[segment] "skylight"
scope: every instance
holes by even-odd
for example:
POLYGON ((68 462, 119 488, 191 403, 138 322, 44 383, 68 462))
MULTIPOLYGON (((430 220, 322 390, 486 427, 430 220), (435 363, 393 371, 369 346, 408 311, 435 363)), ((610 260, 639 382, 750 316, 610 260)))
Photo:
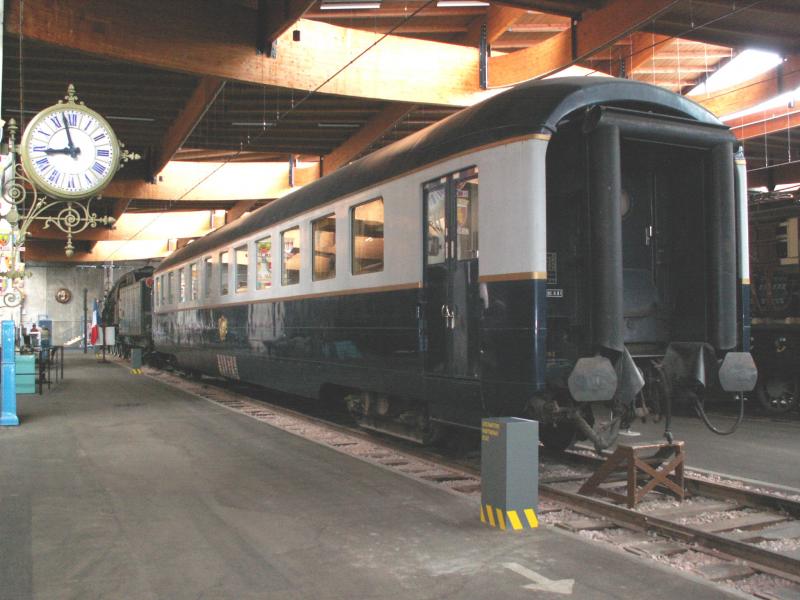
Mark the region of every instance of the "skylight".
POLYGON ((783 59, 778 54, 759 50, 747 49, 738 54, 730 61, 713 74, 704 82, 692 89, 687 95, 691 97, 703 94, 710 94, 723 89, 734 86, 753 78, 760 74, 768 71, 781 63, 783 59))

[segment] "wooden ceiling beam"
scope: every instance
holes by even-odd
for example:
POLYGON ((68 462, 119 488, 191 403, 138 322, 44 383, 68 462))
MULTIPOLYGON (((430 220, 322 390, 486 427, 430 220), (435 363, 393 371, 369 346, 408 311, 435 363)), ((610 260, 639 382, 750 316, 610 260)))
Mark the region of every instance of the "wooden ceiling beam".
POLYGON ((411 112, 416 109, 416 105, 403 103, 392 103, 372 118, 368 122, 336 149, 324 156, 322 164, 324 174, 328 174, 343 166, 357 157, 397 123, 411 112))
POLYGON ((489 59, 489 78, 491 87, 505 86, 554 73, 568 67, 580 58, 585 58, 635 31, 673 6, 677 0, 612 0, 604 8, 584 13, 582 20, 575 25, 574 48, 572 30, 565 31, 526 49, 489 59))
POLYGON ((212 76, 203 76, 184 107, 163 136, 157 156, 152 166, 152 177, 158 175, 179 149, 191 135, 219 94, 224 87, 226 81, 212 76))
MULTIPOLYGON (((380 9, 367 12, 363 10, 326 10, 312 9, 306 13, 305 17, 327 21, 338 21, 369 20, 374 23, 379 20, 400 19, 407 17, 417 7, 410 7, 403 5, 391 7, 384 7, 380 9)), ((446 7, 440 8, 433 5, 420 12, 419 17, 463 17, 480 16, 484 14, 486 8, 480 7, 446 7)))
POLYGON ((290 191, 288 161, 277 163, 236 163, 171 161, 163 170, 157 182, 153 184, 136 180, 114 180, 104 191, 104 198, 115 198, 173 201, 175 209, 180 209, 180 201, 231 201, 273 199, 284 195, 290 191))
POLYGON ((256 46, 259 51, 268 55, 274 43, 285 33, 315 4, 315 0, 258 0, 258 17, 256 46))
POLYGON ((796 162, 768 168, 760 168, 752 171, 748 171, 748 188, 762 187, 773 188, 775 185, 800 183, 800 162, 796 162))
POLYGON ((162 240, 98 241, 89 251, 79 242, 73 256, 67 257, 64 253, 64 241, 48 240, 32 241, 26 245, 25 262, 53 262, 73 264, 82 264, 96 262, 154 259, 163 258, 169 254, 166 241, 162 240))
POLYGON ((640 69, 649 62, 655 60, 659 50, 670 38, 667 36, 642 32, 634 32, 631 36, 631 41, 630 54, 626 58, 626 72, 629 77, 640 69))
POLYGON ((729 122, 728 124, 738 139, 743 140, 779 133, 796 127, 800 127, 800 108, 796 107, 782 109, 771 111, 769 115, 762 118, 758 118, 758 114, 745 117, 740 119, 747 122, 739 124, 729 122))
POLYGON ((501 5, 519 8, 525 10, 535 10, 543 12, 562 16, 575 17, 579 16, 592 2, 584 1, 542 0, 527 0, 522 2, 511 0, 492 0, 493 4, 501 5))
POLYGON ((231 223, 256 206, 258 200, 244 200, 242 201, 238 201, 234 206, 227 210, 226 217, 226 224, 231 223))
POLYGON ((462 38, 456 42, 468 46, 476 47, 480 46, 481 34, 482 27, 486 24, 487 38, 487 43, 492 44, 509 29, 508 28, 521 18, 526 15, 526 11, 517 8, 495 5, 491 5, 487 10, 486 14, 472 20, 467 27, 467 31, 462 38))
MULTIPOLYGON (((162 240, 168 237, 198 237, 210 231, 210 219, 198 212, 174 211, 170 212, 130 213, 121 216, 113 228, 101 227, 87 229, 74 235, 72 239, 84 241, 126 241, 131 239, 150 240, 162 240)), ((41 225, 33 224, 29 230, 30 239, 37 240, 58 240, 65 241, 64 233, 54 228, 43 229, 41 225)))
POLYGON ((305 19, 299 20, 294 27, 301 31, 301 42, 293 42, 289 31, 279 39, 281 50, 274 60, 253 52, 256 15, 253 10, 235 3, 198 2, 187 0, 117 0, 113 2, 97 2, 90 0, 27 0, 20 33, 19 3, 11 3, 5 20, 7 33, 58 46, 70 48, 109 59, 130 62, 157 68, 250 83, 387 101, 413 102, 462 106, 470 105, 497 92, 479 90, 478 57, 474 49, 451 44, 392 36, 345 28, 305 19), (380 40, 373 48, 326 84, 321 85, 354 59, 354 48, 368 48, 380 40))
POLYGON ((783 93, 800 87, 800 55, 794 55, 785 59, 784 63, 749 80, 719 91, 711 93, 704 97, 697 96, 692 98, 704 106, 717 116, 723 117, 760 104, 769 100, 783 93))

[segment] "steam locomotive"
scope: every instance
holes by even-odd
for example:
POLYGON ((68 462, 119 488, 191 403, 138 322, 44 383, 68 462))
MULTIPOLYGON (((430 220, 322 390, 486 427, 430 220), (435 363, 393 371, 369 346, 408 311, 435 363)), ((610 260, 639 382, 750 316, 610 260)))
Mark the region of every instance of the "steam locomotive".
POLYGON ((754 194, 750 196, 752 288, 752 301, 753 323, 752 327, 753 351, 760 373, 757 396, 766 410, 772 414, 781 414, 797 409, 800 380, 800 259, 797 254, 800 243, 800 192, 795 191, 754 194))
POLYGON ((750 331, 746 171, 738 142, 714 116, 692 101, 652 85, 610 78, 563 78, 522 84, 377 151, 182 248, 163 261, 153 275, 152 349, 186 371, 221 376, 305 396, 344 399, 360 425, 429 444, 453 427, 477 428, 486 415, 512 415, 538 419, 544 442, 562 448, 581 435, 603 449, 634 416, 668 408, 672 397, 691 397, 704 418, 703 399, 713 391, 739 395, 755 386, 757 374, 749 349, 750 331))

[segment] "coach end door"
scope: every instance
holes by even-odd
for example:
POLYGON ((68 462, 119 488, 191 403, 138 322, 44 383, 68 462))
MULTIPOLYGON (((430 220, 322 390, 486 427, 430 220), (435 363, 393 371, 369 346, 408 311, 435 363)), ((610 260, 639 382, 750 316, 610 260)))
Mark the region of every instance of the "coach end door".
POLYGON ((425 238, 424 242, 425 330, 426 342, 425 367, 427 374, 463 378, 477 378, 479 361, 478 351, 479 301, 478 262, 478 175, 476 167, 431 181, 424 186, 424 198, 425 238))

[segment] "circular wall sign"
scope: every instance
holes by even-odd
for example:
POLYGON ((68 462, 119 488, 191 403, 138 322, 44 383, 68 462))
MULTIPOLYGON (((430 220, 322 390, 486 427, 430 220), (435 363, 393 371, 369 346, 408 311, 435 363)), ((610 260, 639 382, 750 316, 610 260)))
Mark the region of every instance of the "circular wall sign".
POLYGON ((63 304, 66 304, 70 302, 72 295, 70 291, 66 288, 61 288, 56 292, 55 297, 56 301, 63 304))

